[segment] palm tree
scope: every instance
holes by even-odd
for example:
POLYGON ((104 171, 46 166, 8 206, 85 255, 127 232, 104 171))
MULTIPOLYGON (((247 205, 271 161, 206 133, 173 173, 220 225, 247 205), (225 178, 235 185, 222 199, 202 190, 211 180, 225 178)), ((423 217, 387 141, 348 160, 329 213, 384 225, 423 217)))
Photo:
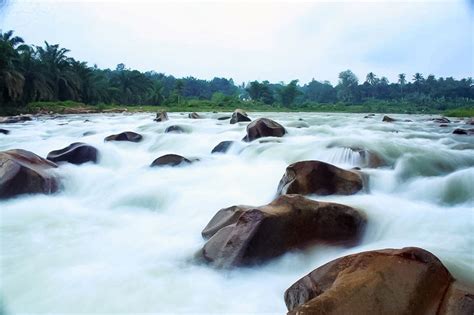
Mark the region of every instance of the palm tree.
POLYGON ((23 43, 23 39, 13 35, 13 31, 9 31, 5 33, 0 33, 0 100, 11 101, 16 101, 21 99, 23 93, 24 79, 23 75, 18 70, 18 60, 19 56, 18 52, 20 43, 23 43))
POLYGON ((31 101, 42 101, 53 100, 54 96, 54 83, 48 76, 45 67, 36 57, 36 51, 31 47, 28 46, 21 50, 20 57, 21 71, 25 79, 24 92, 24 102, 27 103, 31 101))
POLYGON ((45 41, 45 47, 36 47, 39 60, 46 66, 47 74, 54 83, 54 91, 55 97, 61 100, 67 100, 65 99, 75 100, 79 99, 80 80, 71 68, 71 64, 74 60, 66 55, 70 50, 63 48, 59 48, 59 45, 51 45, 45 41))
POLYGON ((377 81, 376 75, 372 72, 371 72, 367 74, 366 78, 366 82, 367 82, 371 85, 373 86, 376 85, 377 81))
POLYGON ((398 83, 400 84, 400 88, 402 96, 403 99, 403 88, 406 83, 406 77, 405 73, 402 73, 398 75, 398 83))

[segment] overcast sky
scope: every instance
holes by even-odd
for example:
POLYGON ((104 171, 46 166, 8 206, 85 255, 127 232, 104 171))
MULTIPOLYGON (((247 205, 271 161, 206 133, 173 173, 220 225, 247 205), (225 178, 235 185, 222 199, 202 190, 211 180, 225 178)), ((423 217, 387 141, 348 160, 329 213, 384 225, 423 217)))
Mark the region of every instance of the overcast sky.
POLYGON ((339 71, 351 68, 362 81, 370 71, 395 81, 398 73, 406 73, 410 78, 415 71, 427 75, 463 77, 474 76, 474 17, 473 0, 393 1, 292 2, 252 1, 191 2, 187 1, 28 1, 0 0, 7 3, 0 8, 0 30, 12 29, 29 44, 41 45, 44 40, 71 49, 70 56, 106 68, 114 68, 119 63, 141 71, 154 70, 179 77, 188 76, 209 79, 216 76, 232 78, 237 82, 266 79, 275 82, 299 79, 304 84, 312 79, 336 82, 339 71))

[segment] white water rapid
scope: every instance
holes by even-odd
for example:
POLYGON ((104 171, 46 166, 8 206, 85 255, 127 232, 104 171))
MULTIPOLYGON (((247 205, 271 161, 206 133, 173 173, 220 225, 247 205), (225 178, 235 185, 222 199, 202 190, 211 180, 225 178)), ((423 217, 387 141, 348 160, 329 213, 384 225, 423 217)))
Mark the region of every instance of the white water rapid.
POLYGON ((392 115, 402 121, 383 123, 381 114, 364 120, 363 114, 284 113, 250 113, 251 118, 268 117, 284 125, 289 133, 273 142, 240 143, 225 154, 209 154, 215 145, 224 140, 240 140, 245 134, 246 123, 231 124, 215 119, 229 114, 202 113, 205 119, 190 119, 179 113, 172 113, 168 122, 156 123, 152 114, 100 114, 37 118, 29 122, 0 126, 11 131, 9 135, 0 135, 0 151, 16 148, 26 149, 44 157, 52 150, 60 149, 74 142, 84 142, 94 146, 100 151, 99 164, 86 163, 82 165, 62 164, 55 171, 61 177, 61 191, 52 195, 24 195, 0 201, 1 268, 0 273, 0 308, 7 314, 19 314, 190 313, 262 313, 281 314, 286 313, 283 292, 298 279, 322 264, 340 256, 365 250, 414 246, 422 247, 439 257, 455 277, 474 285, 474 137, 450 134, 454 128, 464 126, 462 121, 450 123, 446 129, 429 120, 429 116, 392 115), (316 246, 304 251, 290 252, 261 266, 223 270, 192 262, 193 255, 205 244, 200 232, 219 209, 237 204, 264 205, 272 200, 287 165, 300 160, 316 159, 346 168, 358 166, 363 162, 360 155, 346 147, 364 148, 376 153, 388 164, 376 169, 362 168, 370 177, 370 191, 350 196, 308 196, 313 199, 338 202, 362 210, 369 219, 362 242, 355 247, 316 246), (149 163, 167 152, 201 160, 187 166, 150 168, 149 163), (128 130, 138 132, 144 136, 143 142, 104 142, 104 136, 128 130), (169 125, 181 125, 188 132, 180 134, 163 133, 169 125))

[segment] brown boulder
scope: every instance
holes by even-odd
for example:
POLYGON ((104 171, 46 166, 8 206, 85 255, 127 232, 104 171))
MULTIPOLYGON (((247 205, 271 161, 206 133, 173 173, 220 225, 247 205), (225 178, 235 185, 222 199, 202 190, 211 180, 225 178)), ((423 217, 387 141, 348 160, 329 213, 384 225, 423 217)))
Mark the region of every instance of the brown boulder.
POLYGON ((329 195, 333 194, 348 195, 355 194, 363 188, 364 179, 362 174, 354 170, 345 170, 330 164, 319 161, 301 161, 288 166, 285 173, 280 181, 277 191, 277 195, 290 194, 306 194, 329 195))
POLYGON ((81 142, 77 142, 70 145, 62 149, 58 150, 52 151, 47 155, 47 159, 56 163, 59 162, 67 162, 78 165, 83 163, 90 162, 96 163, 98 158, 98 150, 94 147, 81 142))
POLYGON ((139 134, 134 132, 128 131, 108 136, 103 140, 106 141, 121 141, 138 142, 142 141, 143 137, 139 134))
POLYGON ((242 122, 251 121, 246 112, 240 109, 236 109, 233 113, 231 117, 230 124, 234 124, 238 122, 242 122))
POLYGON ((249 142, 262 137, 282 137, 287 133, 284 127, 278 123, 270 119, 266 118, 260 118, 247 125, 247 136, 242 140, 249 142))
POLYGON ((57 168, 56 164, 28 151, 19 149, 0 152, 0 199, 12 197, 20 194, 35 193, 43 193, 47 194, 55 192, 58 190, 59 183, 56 177, 49 172, 52 168, 57 168))
POLYGON ((462 294, 447 290, 453 282, 453 278, 445 267, 434 255, 423 249, 411 247, 400 249, 388 249, 364 252, 347 256, 334 260, 316 269, 292 285, 285 293, 285 302, 290 314, 330 315, 335 314, 384 314, 388 315, 409 314, 469 314, 463 312, 457 313, 440 310, 442 303, 446 310, 466 310, 473 306, 469 300, 468 293, 462 294), (448 301, 443 304, 443 300, 447 291, 448 301))
POLYGON ((168 120, 168 116, 166 112, 165 111, 161 111, 156 114, 156 119, 155 117, 154 121, 159 122, 167 121, 168 120))
POLYGON ((182 156, 174 154, 168 154, 160 157, 156 159, 151 163, 150 167, 165 166, 175 166, 179 165, 183 163, 187 164, 192 163, 192 161, 182 156))
POLYGON ((211 220, 202 232, 203 237, 210 238, 199 254, 204 260, 220 267, 225 267, 247 265, 264 262, 293 249, 302 248, 315 243, 326 243, 352 245, 358 241, 362 234, 366 221, 365 215, 350 207, 340 204, 314 201, 299 195, 285 195, 279 197, 268 205, 258 207, 246 206, 234 206, 220 210, 211 220))

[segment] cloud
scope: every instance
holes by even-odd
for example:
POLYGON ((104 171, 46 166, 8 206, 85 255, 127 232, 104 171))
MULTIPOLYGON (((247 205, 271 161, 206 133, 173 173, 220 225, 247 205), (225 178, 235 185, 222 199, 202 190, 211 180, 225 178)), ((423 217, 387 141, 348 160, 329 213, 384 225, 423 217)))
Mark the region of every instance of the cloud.
POLYGON ((191 75, 204 78, 218 76, 233 77, 237 82, 253 80, 289 81, 297 77, 304 82, 313 78, 335 82, 339 71, 351 69, 362 78, 369 71, 395 79, 397 73, 404 72, 410 74, 415 72, 434 73, 438 75, 460 77, 472 75, 473 35, 472 18, 467 1, 426 1, 404 2, 394 1, 372 2, 347 1, 341 2, 189 2, 185 1, 171 2, 114 2, 13 2, 0 25, 3 29, 14 29, 30 43, 41 44, 44 39, 71 49, 71 56, 105 67, 113 67, 120 62, 140 70, 154 70, 180 76, 191 75))

